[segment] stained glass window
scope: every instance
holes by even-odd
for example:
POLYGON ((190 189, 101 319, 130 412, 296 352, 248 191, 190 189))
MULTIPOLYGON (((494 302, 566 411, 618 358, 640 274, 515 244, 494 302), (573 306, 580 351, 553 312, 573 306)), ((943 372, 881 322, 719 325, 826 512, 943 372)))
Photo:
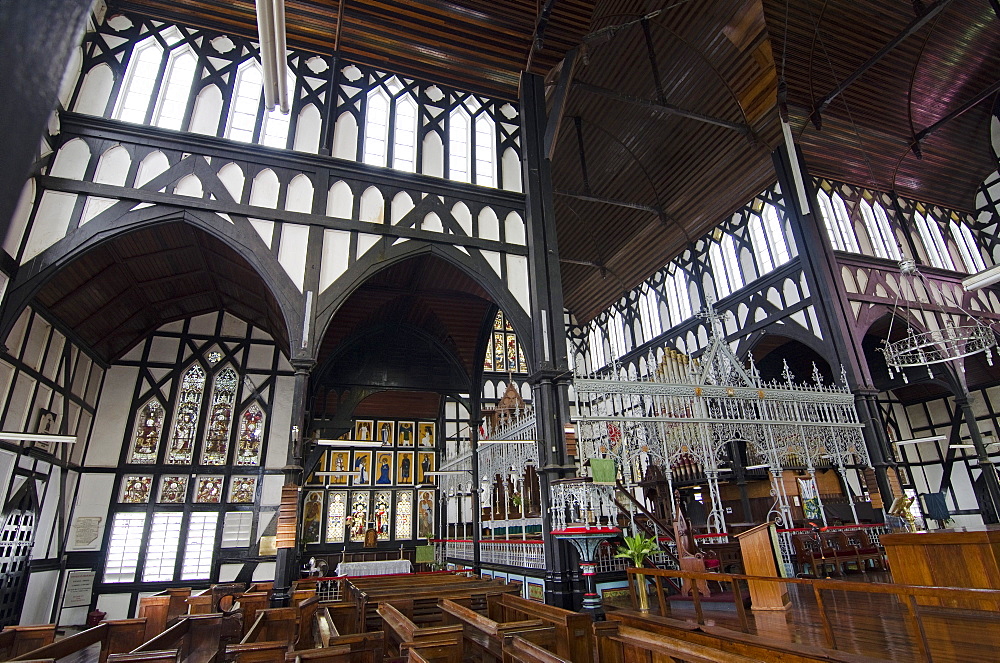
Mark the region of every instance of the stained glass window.
POLYGON ((234 369, 227 367, 217 374, 215 379, 205 438, 205 445, 202 457, 202 463, 208 465, 225 465, 227 460, 233 408, 238 382, 238 375, 234 369))
POLYGON ((120 501, 124 503, 147 503, 149 500, 152 481, 152 476, 144 475, 138 476, 125 476, 123 480, 121 497, 120 501))
POLYGON ((310 491, 306 494, 303 505, 302 530, 302 543, 311 544, 321 543, 321 530, 323 518, 323 503, 324 491, 318 490, 316 491, 310 491))
POLYGON ((498 311, 493 323, 493 328, 491 345, 487 350, 484 366, 485 371, 508 373, 527 373, 527 366, 524 353, 511 324, 502 311, 498 311))
POLYGON ((184 503, 186 499, 188 481, 188 477, 184 475, 166 475, 161 478, 159 494, 157 501, 160 503, 184 503))
POLYGON ((236 457, 236 465, 258 465, 265 419, 264 411, 255 403, 244 410, 240 417, 240 424, 236 457))
POLYGON ((151 464, 156 462, 159 441, 163 427, 165 412, 159 401, 152 399, 140 408, 136 415, 135 426, 135 435, 129 460, 130 463, 138 463, 151 464))
POLYGON ((408 491, 397 491, 396 495, 395 520, 395 539, 411 539, 413 535, 412 530, 412 494, 408 491))
POLYGON ((428 539, 433 538, 433 534, 434 520, 433 516, 434 508, 434 492, 427 490, 422 490, 419 494, 419 500, 417 506, 418 519, 417 520, 418 526, 417 537, 423 539, 428 539))
POLYGON ((222 488, 225 477, 219 476, 203 476, 198 478, 195 498, 195 502, 200 503, 220 503, 222 496, 222 488))
POLYGON ((388 491, 379 491, 374 493, 374 508, 372 517, 378 540, 390 540, 390 515, 391 493, 388 491))
POLYGON ((234 503, 253 503, 255 498, 257 477, 247 476, 236 476, 231 478, 231 484, 229 502, 234 503))
POLYGON ((350 542, 363 542, 368 522, 369 496, 369 491, 355 491, 352 495, 351 500, 350 542))
POLYGON ((327 520, 326 541, 330 543, 344 542, 347 495, 346 491, 331 491, 329 499, 327 520))
POLYGON ((181 463, 188 464, 192 461, 194 443, 198 425, 199 412, 205 385, 206 377, 204 369, 196 363, 184 374, 178 399, 174 427, 166 462, 177 464, 181 463))

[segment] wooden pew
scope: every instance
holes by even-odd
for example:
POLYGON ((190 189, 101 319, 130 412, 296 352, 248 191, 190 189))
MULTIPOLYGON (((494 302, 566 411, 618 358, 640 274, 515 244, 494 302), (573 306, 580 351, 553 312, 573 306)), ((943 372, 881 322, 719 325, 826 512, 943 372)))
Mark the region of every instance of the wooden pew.
POLYGON ((537 619, 554 628, 556 641, 554 650, 557 655, 575 663, 591 663, 593 659, 593 634, 591 629, 592 621, 591 616, 539 603, 508 594, 501 594, 488 597, 488 617, 494 621, 503 622, 537 619))
POLYGON ((130 619, 109 621, 17 656, 10 660, 22 662, 43 659, 60 659, 77 653, 96 643, 102 644, 98 663, 106 663, 110 654, 129 652, 141 645, 145 639, 146 623, 145 619, 130 619))
POLYGON ((255 621, 249 630, 244 633, 241 643, 282 641, 288 643, 294 642, 297 638, 298 618, 298 608, 270 608, 257 611, 255 621))
POLYGON ((385 639, 383 631, 378 631, 369 633, 354 634, 331 639, 329 647, 290 652, 286 653, 285 663, 383 663, 385 639))
POLYGON ((269 604, 270 598, 269 593, 265 592, 248 592, 240 595, 238 601, 238 605, 243 617, 243 624, 242 633, 245 635, 255 623, 258 612, 267 608, 269 604))
POLYGON ((179 650, 180 659, 186 663, 213 663, 224 655, 226 646, 233 643, 232 639, 238 630, 240 621, 236 615, 226 617, 220 614, 191 615, 182 619, 162 633, 133 650, 133 654, 179 650))
POLYGON ((185 614, 191 615, 219 613, 218 607, 215 603, 213 593, 209 588, 196 594, 192 593, 186 600, 187 608, 185 614))
POLYGON ((227 645, 225 652, 225 662, 230 663, 284 663, 285 657, 290 645, 286 642, 252 642, 227 645))
POLYGON ((10 626, 4 628, 0 635, 0 660, 7 660, 51 644, 55 638, 56 624, 46 625, 10 626))
MULTIPOLYGON (((504 636, 502 649, 503 653, 502 663, 570 663, 566 659, 562 658, 543 648, 517 635, 509 634, 504 636)), ((599 659, 600 663, 605 663, 605 659, 599 659)), ((613 659, 608 659, 606 663, 611 663, 613 659)))
POLYGON ((138 652, 121 653, 109 656, 108 663, 182 663, 181 654, 179 650, 170 650, 166 651, 138 652))
POLYGON ((503 580, 483 580, 454 577, 451 582, 442 583, 438 582, 429 587, 422 585, 420 576, 410 575, 410 584, 385 587, 375 584, 359 592, 352 591, 352 598, 357 606, 357 617, 359 629, 372 630, 378 627, 378 618, 373 606, 382 603, 391 603, 420 627, 440 623, 441 615, 437 602, 440 598, 452 599, 485 614, 487 597, 495 594, 520 592, 519 586, 506 584, 503 580))
POLYGON ((405 656, 408 647, 426 647, 434 649, 429 660, 444 663, 463 663, 463 629, 462 625, 422 627, 416 625, 391 604, 382 603, 378 605, 377 612, 382 619, 385 638, 385 646, 389 656, 405 656))
POLYGON ((657 654, 665 655, 693 661, 776 661, 801 663, 826 662, 855 663, 880 661, 880 659, 843 652, 818 646, 776 641, 769 638, 747 634, 717 626, 708 626, 670 618, 623 611, 608 612, 608 621, 594 624, 596 656, 602 663, 636 659, 628 656, 639 656, 638 660, 657 660, 657 654), (741 658, 725 658, 733 655, 741 658))
POLYGON ((461 624, 463 628, 465 656, 474 658, 485 663, 497 663, 503 659, 503 640, 506 635, 515 634, 538 645, 551 650, 555 645, 555 631, 553 627, 547 626, 540 620, 532 620, 502 623, 494 621, 466 607, 447 599, 440 599, 440 604, 444 625, 461 624))

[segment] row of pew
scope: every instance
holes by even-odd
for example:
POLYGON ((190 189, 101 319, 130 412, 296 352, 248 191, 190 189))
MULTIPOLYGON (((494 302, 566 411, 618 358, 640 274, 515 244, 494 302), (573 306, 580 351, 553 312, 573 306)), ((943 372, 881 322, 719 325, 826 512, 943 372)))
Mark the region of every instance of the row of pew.
POLYGON ((137 618, 107 622, 56 641, 54 626, 16 627, 0 632, 0 660, 53 662, 73 655, 78 663, 629 663, 636 661, 856 661, 848 654, 775 643, 741 633, 625 611, 610 611, 607 622, 592 622, 590 616, 527 600, 517 595, 519 588, 494 580, 481 580, 445 572, 356 578, 346 581, 338 601, 323 601, 308 580, 295 586, 291 608, 269 608, 271 586, 219 585, 200 593, 182 587, 141 599, 137 618))

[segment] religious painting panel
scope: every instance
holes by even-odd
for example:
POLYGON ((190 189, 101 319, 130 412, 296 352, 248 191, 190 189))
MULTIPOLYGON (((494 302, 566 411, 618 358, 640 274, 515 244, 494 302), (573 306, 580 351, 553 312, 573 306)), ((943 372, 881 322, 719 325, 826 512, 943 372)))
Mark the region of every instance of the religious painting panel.
POLYGON ((240 423, 236 455, 236 465, 245 466, 258 466, 261 453, 264 427, 266 417, 261 407, 257 403, 253 403, 240 414, 240 423))
POLYGON ((434 498, 435 492, 432 490, 421 490, 418 492, 417 515, 417 539, 429 539, 433 538, 434 530, 434 498))
POLYGON ((162 432, 165 415, 165 411, 161 403, 154 398, 146 402, 136 413, 135 424, 135 434, 128 461, 130 463, 153 464, 157 459, 158 446, 162 432))
POLYGON ((392 446, 394 443, 395 425, 393 421, 378 421, 378 440, 382 442, 383 446, 392 446))
POLYGON ((222 499, 222 490, 224 481, 224 477, 220 476, 199 476, 197 480, 195 498, 195 503, 221 503, 222 499))
POLYGON ((165 475, 161 477, 157 503, 184 503, 186 500, 188 481, 188 476, 184 475, 165 475))
POLYGON ((403 421, 398 423, 398 436, 397 441, 399 446, 410 447, 414 446, 415 430, 415 424, 411 421, 403 421))
POLYGON ((327 543, 339 543, 344 541, 347 512, 347 491, 330 491, 328 498, 326 540, 327 543))
POLYGON ((407 490, 396 491, 395 514, 395 526, 394 531, 395 539, 400 540, 409 540, 413 538, 413 524, 412 515, 413 495, 411 491, 407 490))
POLYGON ((435 424, 432 422, 420 422, 418 425, 419 447, 432 448, 435 446, 435 424))
POLYGON ((377 451, 375 454, 375 461, 374 476, 376 485, 393 485, 393 452, 387 452, 377 451))
POLYGON ((373 440, 373 434, 374 424, 373 420, 357 420, 355 423, 355 440, 364 440, 369 441, 373 440))
POLYGON ((229 502, 234 503, 252 503, 255 501, 256 493, 257 477, 251 476, 234 476, 231 480, 229 502))
POLYGON ((306 544, 313 544, 321 542, 321 536, 323 509, 323 503, 324 491, 308 491, 305 496, 303 506, 302 529, 302 542, 306 544))
POLYGON ((206 376, 204 369, 198 364, 194 364, 185 373, 182 379, 180 391, 178 395, 173 430, 167 455, 166 462, 173 464, 191 464, 193 456, 193 451, 198 424, 201 403, 205 386, 206 376))
POLYGON ((351 470, 360 474, 352 476, 351 486, 366 486, 371 485, 372 457, 372 452, 368 451, 355 451, 351 470))
POLYGON ((230 367, 226 367, 216 375, 214 381, 211 402, 205 434, 205 442, 202 457, 202 464, 209 465, 225 465, 227 462, 232 424, 233 406, 239 381, 237 372, 230 367))
POLYGON ((374 503, 372 517, 378 540, 390 540, 390 510, 392 498, 392 493, 389 491, 376 491, 374 494, 374 503))
POLYGON ((515 334, 506 334, 506 358, 507 356, 506 370, 510 372, 518 371, 517 358, 518 354, 517 349, 517 342, 515 334))
POLYGON ((364 490, 352 491, 351 496, 351 511, 348 517, 349 529, 350 534, 349 539, 352 542, 363 542, 368 525, 370 491, 364 490))
POLYGON ((434 483, 435 477, 430 476, 426 476, 426 472, 433 472, 435 469, 435 454, 432 452, 420 452, 418 455, 418 462, 416 470, 418 484, 429 484, 434 483))
MULTIPOLYGON (((350 462, 350 453, 346 451, 332 451, 327 453, 328 459, 328 471, 335 472, 347 472, 351 471, 350 462)), ((329 484, 334 485, 347 485, 349 478, 345 475, 333 476, 329 477, 329 484)))
POLYGON ((499 332, 494 334, 493 350, 494 358, 494 370, 500 372, 504 370, 505 364, 505 359, 504 334, 499 332))
POLYGON ((148 475, 132 475, 123 477, 121 493, 119 501, 123 503, 138 504, 143 504, 149 501, 152 482, 152 476, 148 475))
POLYGON ((540 583, 529 581, 526 582, 527 598, 534 601, 543 603, 545 602, 544 591, 544 585, 540 583))
POLYGON ((396 471, 396 483, 400 485, 412 485, 414 482, 414 452, 410 451, 402 451, 397 452, 396 471))

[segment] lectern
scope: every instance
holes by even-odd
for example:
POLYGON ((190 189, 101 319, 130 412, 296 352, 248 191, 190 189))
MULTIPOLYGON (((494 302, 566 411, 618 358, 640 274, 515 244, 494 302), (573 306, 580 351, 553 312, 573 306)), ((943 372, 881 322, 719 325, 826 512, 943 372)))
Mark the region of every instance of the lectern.
MULTIPOLYGON (((774 523, 764 523, 735 536, 740 545, 746 575, 757 576, 782 577, 784 569, 774 523)), ((755 581, 748 581, 751 598, 751 610, 784 610, 789 608, 790 602, 784 583, 755 581)))

